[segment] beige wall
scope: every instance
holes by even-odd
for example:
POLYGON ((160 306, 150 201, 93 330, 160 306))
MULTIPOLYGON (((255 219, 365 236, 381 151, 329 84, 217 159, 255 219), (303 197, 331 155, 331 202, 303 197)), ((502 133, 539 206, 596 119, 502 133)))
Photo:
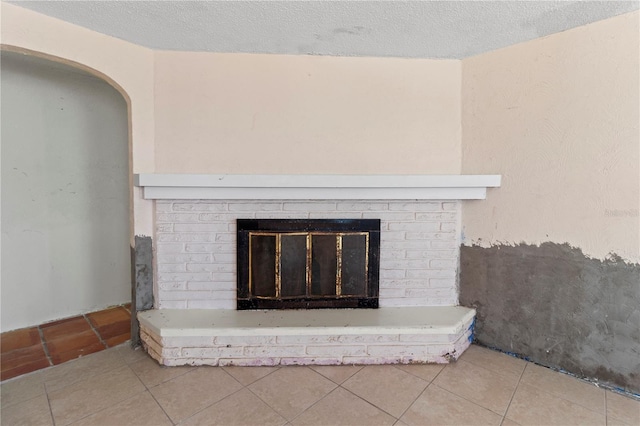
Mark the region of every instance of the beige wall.
POLYGON ((451 173, 460 173, 460 61, 402 59, 196 53, 186 52, 157 52, 155 65, 156 173, 262 173, 266 174, 333 173, 356 174, 383 173, 451 173))
POLYGON ((639 13, 635 12, 471 58, 462 61, 462 118, 463 138, 462 173, 494 173, 503 175, 502 188, 490 191, 486 201, 466 202, 463 207, 464 243, 484 245, 524 243, 535 244, 547 241, 566 243, 580 248, 589 256, 603 259, 612 251, 628 261, 639 262, 639 196, 640 192, 639 121, 639 13))

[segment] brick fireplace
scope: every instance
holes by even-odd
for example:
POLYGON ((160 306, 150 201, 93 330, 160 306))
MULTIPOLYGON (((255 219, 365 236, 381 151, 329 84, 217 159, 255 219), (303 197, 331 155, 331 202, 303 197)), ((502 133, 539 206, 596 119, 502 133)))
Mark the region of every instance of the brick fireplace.
POLYGON ((473 310, 458 306, 457 278, 460 237, 461 199, 484 199, 486 187, 499 186, 499 176, 311 176, 307 177, 261 176, 145 175, 138 178, 138 185, 145 187, 145 197, 155 199, 155 242, 157 277, 154 290, 155 310, 140 313, 141 337, 149 354, 165 365, 198 364, 221 365, 327 364, 409 362, 446 362, 457 357, 469 345, 474 315, 473 310), (236 311, 237 255, 237 219, 380 219, 379 309, 362 315, 351 310, 333 314, 311 311, 279 311, 280 316, 266 311, 236 311))

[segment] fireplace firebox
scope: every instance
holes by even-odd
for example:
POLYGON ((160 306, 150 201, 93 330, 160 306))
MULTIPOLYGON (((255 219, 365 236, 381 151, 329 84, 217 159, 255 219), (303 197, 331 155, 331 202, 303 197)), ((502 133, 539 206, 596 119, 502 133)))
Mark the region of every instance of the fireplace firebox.
POLYGON ((237 309, 303 309, 326 308, 378 308, 380 233, 380 219, 237 219, 237 226, 237 309))

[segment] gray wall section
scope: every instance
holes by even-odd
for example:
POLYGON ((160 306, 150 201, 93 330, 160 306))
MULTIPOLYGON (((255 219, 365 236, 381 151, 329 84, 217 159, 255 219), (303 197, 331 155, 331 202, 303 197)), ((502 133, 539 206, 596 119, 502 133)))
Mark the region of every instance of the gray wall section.
POLYGON ((147 236, 135 236, 135 247, 131 247, 132 285, 132 304, 131 312, 132 316, 131 327, 131 342, 132 346, 136 346, 140 345, 139 322, 137 319, 137 312, 152 309, 154 300, 153 297, 153 261, 152 238, 147 236))
POLYGON ((586 257, 580 250, 565 244, 544 243, 539 246, 525 245, 509 246, 499 245, 488 248, 461 246, 460 304, 477 309, 476 338, 481 344, 525 356, 540 364, 564 369, 579 376, 598 380, 634 393, 640 393, 640 265, 624 263, 620 258, 602 261, 586 257))
POLYGON ((1 52, 1 167, 2 215, 1 322, 3 332, 130 301, 129 228, 129 182, 128 117, 126 100, 105 82, 86 73, 42 59, 14 53, 1 52))

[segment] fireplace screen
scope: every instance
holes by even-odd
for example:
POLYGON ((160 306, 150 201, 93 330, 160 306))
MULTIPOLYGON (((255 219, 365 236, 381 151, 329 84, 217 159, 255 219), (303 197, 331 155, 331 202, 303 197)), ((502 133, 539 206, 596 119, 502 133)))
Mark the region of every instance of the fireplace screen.
POLYGON ((283 220, 275 219, 251 220, 239 219, 238 224, 238 309, 337 308, 376 308, 378 304, 380 220, 283 220))

